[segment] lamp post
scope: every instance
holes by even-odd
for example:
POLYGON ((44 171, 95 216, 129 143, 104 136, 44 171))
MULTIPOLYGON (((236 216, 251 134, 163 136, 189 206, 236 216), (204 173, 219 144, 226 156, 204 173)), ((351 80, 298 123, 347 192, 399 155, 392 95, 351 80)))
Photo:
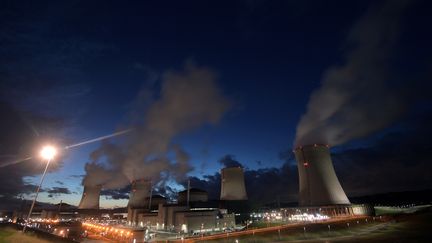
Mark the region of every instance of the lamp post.
POLYGON ((39 192, 43 182, 48 168, 51 161, 54 157, 56 154, 56 149, 52 146, 46 146, 41 150, 40 154, 42 158, 47 160, 46 166, 41 178, 39 185, 36 191, 36 194, 34 198, 27 217, 27 221, 24 225, 23 230, 24 233, 27 225, 30 220, 31 215, 39 192))

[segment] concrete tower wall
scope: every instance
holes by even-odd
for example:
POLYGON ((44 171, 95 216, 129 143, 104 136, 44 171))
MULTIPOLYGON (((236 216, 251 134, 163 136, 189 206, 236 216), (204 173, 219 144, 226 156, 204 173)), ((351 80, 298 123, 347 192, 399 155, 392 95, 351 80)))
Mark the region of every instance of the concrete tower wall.
POLYGON ((220 200, 247 200, 247 195, 245 187, 243 169, 239 167, 233 167, 231 168, 225 168, 221 170, 221 191, 220 200))
POLYGON ((298 163, 299 181, 299 206, 316 206, 325 205, 346 204, 350 204, 350 203, 345 193, 340 184, 335 172, 331 158, 328 146, 324 145, 309 145, 300 147, 294 150, 295 156, 298 163))
POLYGON ((101 187, 100 185, 96 186, 84 186, 84 190, 81 201, 80 202, 78 208, 81 209, 99 209, 99 201, 100 197, 101 187))
POLYGON ((149 202, 149 197, 151 193, 151 181, 142 179, 140 180, 136 180, 132 182, 132 187, 128 204, 128 207, 133 208, 148 208, 149 202))

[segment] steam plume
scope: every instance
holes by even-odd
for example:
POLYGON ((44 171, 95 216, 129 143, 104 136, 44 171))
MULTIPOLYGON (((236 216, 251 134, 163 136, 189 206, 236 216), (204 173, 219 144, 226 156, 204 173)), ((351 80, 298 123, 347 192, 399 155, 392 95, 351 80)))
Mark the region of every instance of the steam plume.
POLYGON ((389 1, 379 8, 372 8, 353 28, 348 37, 348 42, 353 48, 347 53, 345 65, 330 68, 324 75, 321 87, 312 93, 307 108, 307 112, 303 115, 297 128, 295 146, 315 143, 328 143, 332 145, 337 145, 369 134, 387 126, 401 115, 405 109, 405 103, 400 94, 387 84, 390 78, 388 64, 391 52, 398 34, 398 21, 408 2, 404 1, 389 1))
MULTIPOLYGON (((136 179, 151 179, 155 183, 161 180, 170 179, 181 179, 193 168, 189 163, 189 156, 179 144, 175 144, 171 142, 175 136, 206 124, 217 124, 229 107, 229 102, 220 92, 215 82, 216 76, 211 70, 204 68, 198 68, 192 65, 186 65, 184 72, 167 72, 163 77, 160 98, 149 106, 143 124, 135 127, 133 131, 129 133, 125 143, 118 145, 105 143, 91 154, 91 161, 86 166, 86 175, 83 181, 83 185, 100 184, 107 188, 113 189, 121 187, 136 179)), ((141 115, 145 111, 138 111, 141 115)))

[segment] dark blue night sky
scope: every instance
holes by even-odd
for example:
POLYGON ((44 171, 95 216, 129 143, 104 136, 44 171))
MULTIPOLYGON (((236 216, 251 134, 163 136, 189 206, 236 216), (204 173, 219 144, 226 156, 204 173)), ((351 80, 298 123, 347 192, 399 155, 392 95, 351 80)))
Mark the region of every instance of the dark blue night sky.
MULTIPOLYGON (((289 152, 295 145, 296 128, 301 118, 307 111, 311 94, 320 88, 332 67, 344 66, 351 61, 353 68, 347 75, 355 85, 347 84, 346 93, 356 92, 352 113, 362 104, 368 103, 367 110, 380 110, 360 124, 350 118, 328 118, 331 123, 351 124, 343 134, 349 134, 354 127, 371 127, 377 122, 376 128, 340 142, 332 149, 335 167, 342 185, 350 196, 384 192, 432 188, 431 161, 426 155, 431 148, 427 142, 432 134, 431 100, 432 36, 430 30, 430 3, 426 1, 290 1, 239 1, 23 1, 5 1, 0 9, 0 39, 1 165, 33 154, 38 144, 48 141, 66 145, 109 134, 122 129, 145 123, 153 103, 163 98, 162 90, 168 72, 183 73, 189 66, 212 71, 218 92, 231 104, 216 123, 206 122, 173 136, 169 144, 180 144, 190 158, 189 162, 193 169, 188 172, 196 186, 213 192, 219 171, 225 162, 240 162, 246 169, 246 180, 263 180, 263 186, 270 186, 287 201, 295 201, 297 190, 296 164, 289 152), (385 20, 393 30, 374 28, 385 20), (375 83, 383 74, 386 79, 375 83), (397 173, 406 173, 403 180, 397 173), (378 103, 376 97, 384 97, 378 103)), ((64 151, 47 176, 41 201, 56 203, 61 200, 76 205, 81 197, 85 164, 91 160, 90 154, 102 145, 98 142, 64 151)), ((22 196, 28 198, 42 171, 43 163, 36 159, 0 167, 0 194, 7 199, 22 196)), ((109 193, 101 204, 105 207, 125 205, 125 200, 111 198, 122 190, 109 193)), ((160 193, 182 189, 183 178, 161 186, 160 193)), ((272 201, 272 195, 257 194, 249 197, 272 201)), ((116 144, 127 143, 127 136, 109 140, 116 144)), ((248 188, 249 195, 260 188, 257 182, 254 188, 248 188)), ((368 111, 357 115, 369 117, 368 111)))

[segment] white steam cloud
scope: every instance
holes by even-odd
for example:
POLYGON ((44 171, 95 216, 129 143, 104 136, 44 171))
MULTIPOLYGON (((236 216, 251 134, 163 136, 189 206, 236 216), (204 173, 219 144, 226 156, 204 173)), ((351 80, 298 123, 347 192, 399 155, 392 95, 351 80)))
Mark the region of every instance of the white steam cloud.
POLYGON ((390 85, 389 58, 398 35, 398 21, 407 5, 408 1, 389 1, 378 8, 372 8, 353 28, 348 37, 348 43, 351 48, 347 53, 345 65, 329 68, 324 75, 320 88, 312 93, 307 108, 307 112, 302 116, 297 128, 295 146, 318 143, 337 145, 347 142, 353 139, 360 138, 387 126, 401 115, 406 109, 405 102, 400 94, 390 85))
POLYGON ((137 179, 150 179, 155 183, 160 182, 162 183, 168 179, 181 179, 193 169, 189 162, 189 156, 180 145, 172 143, 173 138, 180 134, 207 124, 215 124, 219 122, 224 114, 230 108, 230 102, 222 95, 215 82, 216 74, 209 69, 196 67, 192 65, 186 65, 185 70, 181 72, 168 72, 164 74, 159 98, 148 107, 147 111, 139 111, 140 115, 146 113, 142 125, 136 127, 128 136, 124 144, 117 145, 109 143, 105 143, 91 154, 91 161, 85 167, 87 173, 83 181, 83 185, 102 185, 106 188, 113 189, 120 188, 137 179))

